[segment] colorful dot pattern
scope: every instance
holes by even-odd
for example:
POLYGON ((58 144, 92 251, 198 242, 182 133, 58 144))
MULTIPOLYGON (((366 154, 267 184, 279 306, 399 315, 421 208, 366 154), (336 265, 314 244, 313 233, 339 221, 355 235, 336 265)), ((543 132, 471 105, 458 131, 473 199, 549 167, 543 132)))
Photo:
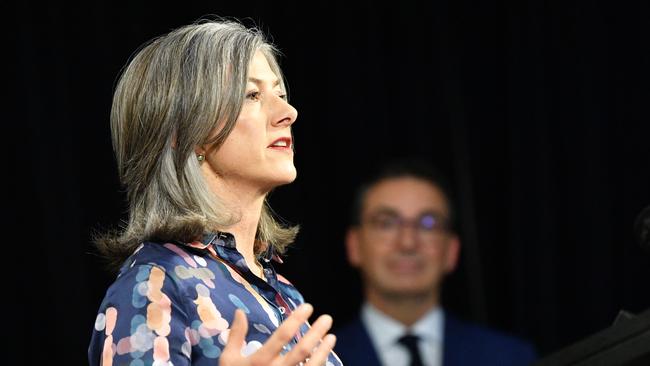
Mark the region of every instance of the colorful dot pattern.
MULTIPOLYGON (((249 355, 258 350, 296 306, 304 302, 301 294, 283 277, 275 273, 270 260, 264 260, 266 282, 251 273, 237 249, 231 234, 220 233, 192 243, 166 243, 144 242, 123 265, 117 278, 107 290, 96 317, 88 352, 90 365, 168 366, 193 365, 216 365, 228 338, 229 328, 236 309, 241 309, 246 313, 249 324, 246 340, 241 349, 242 355, 249 355)), ((310 327, 306 322, 283 352, 288 352, 310 327)), ((328 366, 342 365, 339 359, 332 351, 327 362, 328 366)))

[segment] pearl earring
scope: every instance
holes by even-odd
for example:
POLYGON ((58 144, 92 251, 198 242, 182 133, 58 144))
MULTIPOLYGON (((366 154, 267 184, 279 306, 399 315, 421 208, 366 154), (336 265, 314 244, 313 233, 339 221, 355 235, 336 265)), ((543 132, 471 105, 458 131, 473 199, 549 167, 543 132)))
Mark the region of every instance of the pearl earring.
POLYGON ((204 161, 205 159, 205 155, 201 154, 198 154, 197 156, 197 160, 200 162, 204 161))

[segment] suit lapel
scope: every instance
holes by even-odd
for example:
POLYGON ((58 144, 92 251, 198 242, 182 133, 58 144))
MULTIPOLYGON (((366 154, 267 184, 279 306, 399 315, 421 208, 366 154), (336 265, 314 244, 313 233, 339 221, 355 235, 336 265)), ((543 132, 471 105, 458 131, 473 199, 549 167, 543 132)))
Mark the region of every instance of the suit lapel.
POLYGON ((464 364, 459 357, 463 354, 462 345, 462 338, 460 334, 460 325, 457 320, 447 313, 446 312, 444 319, 443 351, 443 366, 460 366, 464 364))
POLYGON ((367 330, 360 318, 357 318, 350 324, 345 336, 345 350, 341 348, 341 355, 343 364, 347 366, 381 366, 377 353, 373 346, 367 330))

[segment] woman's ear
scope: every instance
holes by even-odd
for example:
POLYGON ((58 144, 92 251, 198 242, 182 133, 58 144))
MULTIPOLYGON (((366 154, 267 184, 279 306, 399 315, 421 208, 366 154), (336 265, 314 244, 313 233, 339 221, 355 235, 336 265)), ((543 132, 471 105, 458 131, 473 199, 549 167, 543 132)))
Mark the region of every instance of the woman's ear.
POLYGON ((177 147, 177 134, 175 131, 172 135, 171 140, 171 146, 174 151, 177 147))

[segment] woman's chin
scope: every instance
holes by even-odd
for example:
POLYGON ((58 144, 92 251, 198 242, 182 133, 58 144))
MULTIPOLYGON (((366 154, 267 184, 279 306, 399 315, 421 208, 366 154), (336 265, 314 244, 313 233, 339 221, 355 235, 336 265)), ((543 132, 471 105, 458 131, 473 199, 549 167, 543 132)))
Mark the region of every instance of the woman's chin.
POLYGON ((294 166, 290 166, 292 167, 287 167, 283 169, 275 170, 268 178, 268 182, 272 189, 273 188, 278 186, 285 185, 291 183, 295 180, 297 176, 297 172, 294 166))
POLYGON ((297 176, 297 173, 296 169, 292 167, 291 169, 288 169, 278 176, 279 185, 282 185, 291 183, 295 180, 297 176))

